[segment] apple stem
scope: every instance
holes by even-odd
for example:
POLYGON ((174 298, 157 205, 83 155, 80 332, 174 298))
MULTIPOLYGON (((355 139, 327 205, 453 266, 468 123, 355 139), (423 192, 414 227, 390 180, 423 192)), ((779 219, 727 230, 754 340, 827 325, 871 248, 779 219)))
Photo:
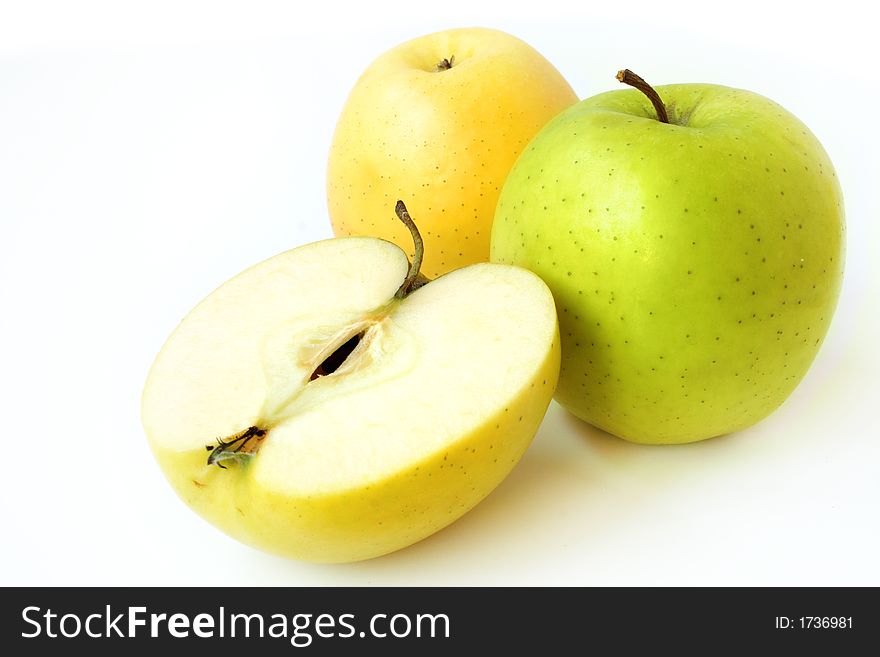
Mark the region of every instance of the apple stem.
POLYGON ((448 58, 445 58, 439 62, 436 66, 436 71, 439 72, 451 69, 455 62, 455 56, 453 55, 448 58))
POLYGON ((395 212, 400 220, 410 231, 414 244, 414 256, 410 266, 406 277, 394 295, 396 299, 401 299, 405 297, 411 292, 429 282, 427 278, 421 275, 419 271, 422 263, 424 252, 424 244, 421 236, 415 223, 412 219, 403 201, 398 199, 395 208, 395 212))
POLYGON ((628 69, 618 71, 616 75, 616 79, 621 82, 637 89, 646 95, 653 105, 659 121, 668 124, 669 120, 665 106, 657 92, 641 77, 628 69))

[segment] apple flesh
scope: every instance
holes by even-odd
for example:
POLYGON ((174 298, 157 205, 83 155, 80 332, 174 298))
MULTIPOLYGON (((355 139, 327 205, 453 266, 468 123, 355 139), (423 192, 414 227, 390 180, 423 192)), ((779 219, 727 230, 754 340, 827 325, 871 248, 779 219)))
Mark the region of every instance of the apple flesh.
POLYGON ((827 331, 836 304, 843 273, 844 213, 841 191, 831 161, 816 138, 798 119, 774 102, 751 92, 707 84, 685 84, 656 87, 669 112, 670 124, 662 123, 647 97, 634 89, 596 95, 563 112, 537 135, 512 170, 500 196, 492 236, 492 260, 527 267, 541 276, 552 290, 559 310, 563 357, 557 400, 577 416, 628 441, 682 444, 746 428, 778 408, 805 375, 827 331))
POLYGON ((418 222, 427 247, 422 271, 431 278, 463 266, 488 260, 491 224, 499 191, 512 165, 526 144, 549 119, 578 100, 568 83, 542 55, 521 40, 498 30, 467 28, 434 33, 403 43, 375 59, 356 83, 339 118, 330 151, 327 178, 328 209, 336 236, 366 235, 384 238, 408 249, 410 234, 386 212, 395 199, 404 197, 418 222))
POLYGON ((267 260, 228 281, 199 304, 171 335, 151 368, 143 395, 143 423, 155 456, 178 495, 198 513, 236 539, 274 553, 311 561, 338 562, 371 558, 407 546, 448 525, 480 501, 509 473, 530 443, 553 395, 559 364, 558 328, 551 294, 538 276, 518 268, 484 263, 453 272, 399 299, 394 295, 408 271, 407 257, 396 245, 374 238, 338 238, 300 247, 267 260))

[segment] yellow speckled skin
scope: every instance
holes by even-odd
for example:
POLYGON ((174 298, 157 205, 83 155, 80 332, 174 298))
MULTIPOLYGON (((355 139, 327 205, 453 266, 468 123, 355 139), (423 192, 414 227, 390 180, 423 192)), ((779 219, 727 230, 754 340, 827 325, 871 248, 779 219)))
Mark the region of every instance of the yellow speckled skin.
POLYGON ((495 30, 473 28, 451 30, 424 36, 400 45, 376 59, 357 82, 338 121, 329 157, 327 189, 329 212, 336 236, 368 235, 387 239, 411 253, 411 237, 393 214, 396 201, 402 198, 419 227, 427 246, 422 272, 431 278, 463 266, 488 260, 490 229, 499 191, 511 166, 526 144, 548 120, 578 100, 572 89, 555 68, 537 52, 519 39, 495 30), (454 56, 453 68, 437 72, 437 63, 454 56))
POLYGON ((485 497, 513 468, 534 436, 553 395, 559 371, 560 344, 556 311, 550 291, 536 275, 520 268, 480 263, 446 274, 399 299, 394 296, 409 267, 402 250, 380 239, 354 237, 325 240, 287 251, 243 271, 203 299, 169 336, 149 371, 142 398, 142 420, 152 451, 176 493, 196 512, 233 537, 267 551, 308 561, 341 562, 375 557, 409 545, 453 522, 485 497), (227 461, 225 470, 207 461, 221 439, 229 440, 251 426, 264 430, 262 438, 250 444, 245 456, 227 461), (355 350, 329 374, 312 376, 331 353, 357 333, 362 335, 355 350))
POLYGON ((348 562, 376 557, 415 543, 455 521, 490 493, 516 465, 536 433, 550 401, 559 372, 559 343, 558 338, 532 382, 509 404, 456 443, 425 460, 365 488, 356 487, 349 491, 295 497, 277 492, 256 482, 250 467, 226 471, 206 465, 204 448, 180 453, 153 445, 155 456, 177 494, 199 515, 240 541, 283 556, 315 562, 348 562))
POLYGON ((559 313, 563 360, 557 399, 578 417, 628 440, 646 443, 685 443, 731 432, 758 422, 783 403, 809 369, 829 326, 842 282, 845 231, 842 193, 831 162, 815 136, 784 108, 754 93, 712 85, 691 84, 656 87, 669 108, 673 125, 660 124, 648 100, 636 90, 614 91, 585 100, 557 117, 531 143, 510 174, 499 200, 492 237, 492 260, 527 267, 541 276, 552 290, 559 313))

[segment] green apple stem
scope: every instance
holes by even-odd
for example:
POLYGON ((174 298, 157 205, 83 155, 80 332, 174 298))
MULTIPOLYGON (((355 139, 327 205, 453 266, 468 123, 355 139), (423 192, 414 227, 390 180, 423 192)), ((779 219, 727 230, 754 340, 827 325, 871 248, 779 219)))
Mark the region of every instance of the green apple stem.
POLYGON ((429 282, 427 278, 419 273, 422 262, 424 253, 424 243, 416 225, 409 214, 407 208, 402 200, 398 200, 395 209, 396 214, 401 221, 410 231, 414 244, 414 256, 405 279, 396 292, 394 297, 398 299, 404 298, 411 292, 429 282))
POLYGON ((628 69, 618 71, 616 75, 617 80, 621 82, 637 89, 646 95, 651 102, 657 114, 658 121, 669 124, 669 121, 666 108, 659 95, 643 78, 628 69))
POLYGON ((439 62, 436 66, 436 71, 439 72, 451 69, 454 65, 455 61, 455 56, 453 55, 448 58, 445 58, 439 62))
POLYGON ((222 469, 226 469, 222 462, 230 460, 240 462, 251 456, 254 450, 252 440, 261 440, 266 434, 268 430, 252 426, 244 431, 234 435, 227 439, 217 439, 217 445, 206 445, 206 449, 210 452, 207 461, 208 466, 216 464, 222 469))

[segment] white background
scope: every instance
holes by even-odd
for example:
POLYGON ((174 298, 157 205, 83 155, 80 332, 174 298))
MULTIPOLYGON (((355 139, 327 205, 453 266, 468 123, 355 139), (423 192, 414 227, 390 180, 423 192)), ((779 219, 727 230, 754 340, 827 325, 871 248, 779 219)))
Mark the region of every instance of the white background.
POLYGON ((877 253, 880 50, 864 2, 768 3, 651 2, 579 3, 575 14, 551 2, 371 2, 352 8, 333 3, 191 2, 0 3, 0 515, 0 584, 214 584, 358 585, 369 584, 880 584, 880 427, 877 420, 880 317, 877 253), (374 56, 404 40, 438 29, 475 24, 503 29, 525 39, 557 66, 582 97, 617 87, 614 72, 628 66, 653 83, 712 82, 747 88, 773 98, 802 118, 826 146, 843 182, 848 217, 848 260, 844 290, 831 332, 807 378, 780 411, 747 432, 685 447, 649 448, 627 444, 578 422, 554 405, 524 461, 488 499, 451 527, 411 548, 366 563, 326 566, 285 561, 239 545, 195 516, 176 498, 153 461, 138 419, 140 390, 153 356, 181 317, 210 290, 247 266, 292 246, 330 236, 324 196, 325 163, 333 126, 350 87, 374 56))

